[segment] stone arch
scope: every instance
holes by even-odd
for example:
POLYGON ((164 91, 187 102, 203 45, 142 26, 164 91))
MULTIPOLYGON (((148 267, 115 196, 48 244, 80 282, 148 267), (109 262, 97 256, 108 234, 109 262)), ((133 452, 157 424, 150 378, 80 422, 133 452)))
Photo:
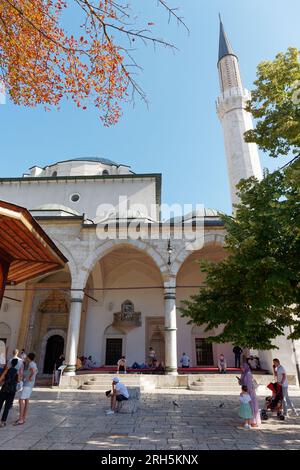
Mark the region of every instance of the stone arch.
POLYGON ((42 340, 41 347, 40 352, 41 350, 38 368, 41 372, 43 369, 45 358, 47 342, 49 338, 55 335, 58 335, 64 338, 64 353, 65 355, 66 346, 66 342, 67 336, 66 331, 65 331, 61 329, 50 329, 44 336, 42 340))
MULTIPOLYGON (((175 259, 173 263, 171 271, 174 276, 178 276, 177 275, 184 262, 195 252, 190 250, 186 250, 185 245, 177 254, 175 259)), ((194 251, 199 251, 209 245, 212 244, 223 247, 225 242, 225 238, 226 234, 215 231, 216 232, 211 232, 205 233, 203 247, 199 250, 194 251)))
POLYGON ((69 249, 62 242, 51 235, 51 237, 52 241, 56 244, 59 249, 65 256, 68 260, 68 261, 67 265, 70 273, 71 279, 71 285, 77 277, 78 272, 78 268, 74 257, 69 249))
POLYGON ((162 257, 160 253, 151 246, 143 241, 139 240, 120 240, 109 240, 104 243, 100 245, 89 255, 78 273, 77 281, 71 286, 74 288, 79 288, 83 289, 85 287, 87 280, 95 265, 99 260, 112 251, 117 247, 124 246, 130 246, 138 250, 146 253, 150 257, 157 267, 163 277, 167 269, 166 260, 162 257))

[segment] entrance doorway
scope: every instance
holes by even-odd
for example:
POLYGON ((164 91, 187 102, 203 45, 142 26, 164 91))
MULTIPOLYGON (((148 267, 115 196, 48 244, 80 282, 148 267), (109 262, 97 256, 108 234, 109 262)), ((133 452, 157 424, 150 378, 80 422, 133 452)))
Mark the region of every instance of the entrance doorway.
POLYGON ((196 338, 195 340, 196 352, 196 360, 197 366, 209 366, 214 364, 213 359, 213 345, 204 338, 196 338))
POLYGON ((116 365, 118 360, 121 358, 122 354, 122 338, 107 338, 106 341, 106 355, 105 364, 108 365, 116 365))
POLYGON ((53 335, 48 339, 46 347, 46 351, 44 364, 43 373, 48 374, 52 374, 55 366, 55 363, 58 359, 61 354, 63 354, 64 348, 64 340, 62 336, 58 335, 53 335))

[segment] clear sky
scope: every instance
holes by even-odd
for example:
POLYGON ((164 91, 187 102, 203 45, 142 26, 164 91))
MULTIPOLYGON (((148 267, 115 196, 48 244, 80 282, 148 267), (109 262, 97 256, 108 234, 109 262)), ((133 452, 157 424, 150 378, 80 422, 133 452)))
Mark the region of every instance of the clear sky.
MULTIPOLYGON (((156 8, 156 0, 132 0, 133 5, 146 21, 154 22, 153 33, 174 43, 180 50, 175 54, 163 48, 140 47, 135 56, 143 71, 137 79, 149 98, 149 109, 137 99, 134 107, 125 104, 122 118, 116 126, 108 128, 102 126, 95 109, 78 110, 72 102, 65 102, 59 111, 45 112, 42 107, 30 109, 16 106, 10 103, 0 106, 1 139, 0 156, 0 176, 19 176, 31 166, 36 165, 44 166, 57 161, 82 156, 102 156, 121 163, 129 164, 136 173, 160 172, 163 177, 163 202, 187 204, 203 203, 207 206, 230 212, 230 199, 222 130, 215 111, 215 100, 219 93, 217 66, 219 23, 218 14, 220 10, 226 31, 235 52, 238 56, 244 85, 250 89, 255 78, 257 64, 263 60, 273 59, 277 52, 286 50, 290 46, 299 46, 300 40, 300 0, 209 0, 169 0, 171 5, 178 6, 190 30, 190 36, 173 21, 168 25, 168 17, 162 8, 156 8)), ((263 166, 273 169, 279 163, 262 154, 263 166)))

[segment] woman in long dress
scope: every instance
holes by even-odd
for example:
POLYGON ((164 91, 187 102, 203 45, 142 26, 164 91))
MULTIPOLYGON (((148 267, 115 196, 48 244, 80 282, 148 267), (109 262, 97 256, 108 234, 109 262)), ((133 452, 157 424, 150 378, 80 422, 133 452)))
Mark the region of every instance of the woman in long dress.
POLYGON ((251 426, 255 427, 261 424, 261 420, 258 401, 257 398, 254 385, 253 384, 253 379, 252 374, 250 368, 248 364, 244 363, 242 366, 242 372, 241 376, 239 380, 240 385, 244 386, 243 385, 247 386, 248 392, 251 398, 251 405, 253 413, 253 417, 251 421, 251 426))

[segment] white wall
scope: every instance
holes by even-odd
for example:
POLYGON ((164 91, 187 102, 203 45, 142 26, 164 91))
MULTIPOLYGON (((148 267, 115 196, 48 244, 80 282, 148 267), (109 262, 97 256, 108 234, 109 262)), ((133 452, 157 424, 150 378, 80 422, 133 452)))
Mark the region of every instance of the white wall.
POLYGON ((142 204, 146 206, 150 215, 150 210, 151 204, 156 204, 156 190, 155 179, 151 178, 142 180, 137 178, 120 180, 105 179, 92 181, 87 180, 69 181, 29 181, 24 178, 24 181, 8 183, 0 182, 0 199, 2 199, 30 209, 35 209, 45 204, 61 204, 75 210, 81 214, 85 213, 86 217, 92 219, 96 218, 97 209, 100 204, 109 204, 115 207, 119 205, 119 195, 127 197, 129 202, 129 209, 131 204, 142 204), (72 202, 70 198, 73 193, 78 193, 81 197, 77 203, 72 202))
MULTIPOLYGON (((15 299, 21 300, 21 302, 11 300, 4 298, 2 304, 0 312, 0 322, 4 322, 10 327, 11 331, 11 336, 8 345, 8 357, 11 357, 13 349, 17 347, 18 338, 21 321, 23 305, 24 297, 25 297, 24 292, 20 291, 10 291, 6 290, 4 294, 15 299)), ((16 287, 20 288, 24 288, 25 284, 21 284, 16 287)))

